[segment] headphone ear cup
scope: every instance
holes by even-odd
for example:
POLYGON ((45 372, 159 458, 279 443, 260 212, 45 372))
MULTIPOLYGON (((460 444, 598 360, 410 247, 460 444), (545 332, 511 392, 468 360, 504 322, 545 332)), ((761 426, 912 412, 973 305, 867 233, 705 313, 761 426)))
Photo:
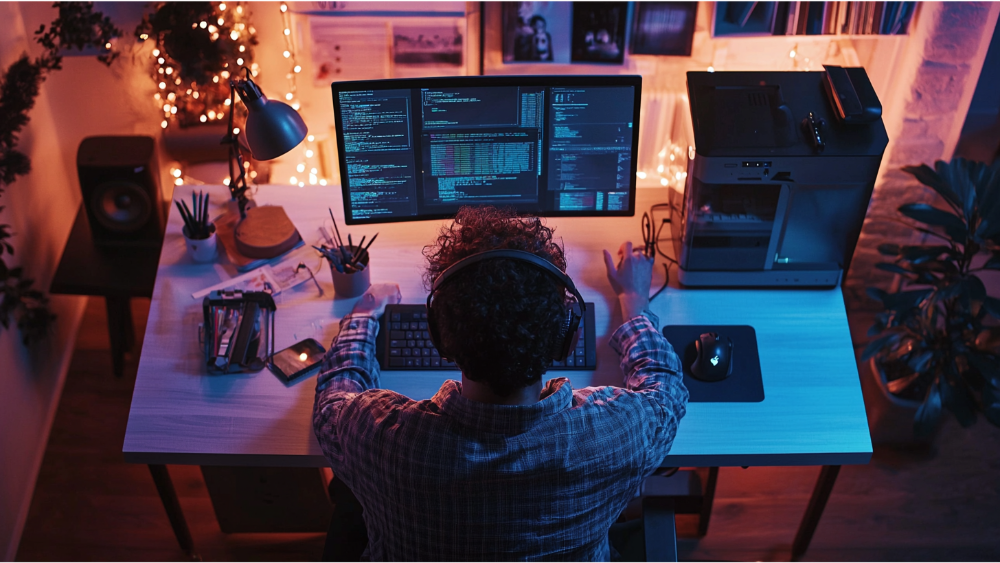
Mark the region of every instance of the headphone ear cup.
POLYGON ((560 328, 552 358, 555 361, 564 361, 568 356, 571 351, 575 349, 579 336, 579 325, 581 318, 577 313, 574 306, 568 306, 566 312, 564 320, 560 325, 560 328))
POLYGON ((435 315, 434 310, 430 305, 430 299, 428 299, 427 311, 428 315, 427 321, 428 327, 428 333, 431 341, 435 348, 438 352, 442 359, 446 359, 451 361, 450 355, 443 349, 441 339, 437 329, 436 315, 435 315))

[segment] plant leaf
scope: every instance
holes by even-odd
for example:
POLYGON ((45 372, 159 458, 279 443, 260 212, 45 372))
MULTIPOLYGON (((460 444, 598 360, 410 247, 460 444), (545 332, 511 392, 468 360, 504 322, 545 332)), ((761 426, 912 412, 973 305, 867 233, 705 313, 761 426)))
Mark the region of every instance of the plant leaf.
POLYGON ((900 312, 904 312, 916 307, 934 291, 933 289, 918 289, 914 290, 903 291, 892 294, 887 294, 883 302, 887 309, 900 312))
POLYGON ((964 222, 959 216, 924 203, 913 203, 900 206, 897 210, 904 215, 920 222, 930 225, 943 227, 950 238, 957 242, 964 242, 968 234, 966 226, 964 222))
POLYGON ((900 169, 912 175, 921 183, 931 188, 940 195, 951 205, 957 210, 962 208, 963 203, 954 191, 948 184, 936 171, 925 164, 917 166, 905 166, 900 169))
POLYGON ((915 373, 920 374, 924 372, 931 360, 933 360, 936 355, 934 351, 925 351, 910 359, 908 365, 915 373))
POLYGON ((949 246, 940 245, 928 246, 921 245, 919 246, 907 246, 901 247, 899 253, 904 259, 916 264, 937 258, 943 254, 947 254, 951 258, 956 258, 954 250, 949 246))
POLYGON ((995 251, 992 255, 990 259, 983 265, 983 268, 988 269, 993 269, 1000 270, 1000 251, 995 251))
POLYGON ((886 387, 889 392, 893 394, 899 394, 917 380, 920 375, 916 373, 911 374, 901 378, 887 382, 886 387))
POLYGON ((882 262, 884 263, 879 263, 874 266, 878 269, 890 272, 905 275, 911 275, 914 273, 909 270, 899 265, 892 263, 886 263, 882 262))
POLYGON ((892 243, 884 243, 877 246, 877 248, 879 253, 884 255, 891 256, 895 256, 899 254, 900 250, 900 245, 892 243))
POLYGON ((973 213, 977 200, 975 186, 975 181, 981 179, 985 165, 978 162, 971 162, 963 158, 955 158, 948 164, 938 161, 935 166, 938 173, 950 186, 962 203, 962 209, 966 221, 971 221, 973 213))
POLYGON ((937 426, 942 414, 942 400, 938 385, 932 385, 924 401, 918 409, 915 415, 914 422, 914 432, 916 436, 921 438, 930 436, 937 426))
POLYGON ((884 348, 889 348, 896 344, 901 339, 902 335, 897 332, 889 332, 877 338, 868 344, 862 354, 862 360, 866 361, 882 350, 884 348))
POLYGON ((941 390, 942 402, 955 416, 958 421, 963 428, 967 428, 976 422, 975 407, 963 383, 960 382, 958 386, 953 386, 947 379, 942 377, 939 385, 941 390))
POLYGON ((886 291, 876 287, 867 287, 866 290, 866 294, 873 299, 884 303, 885 299, 888 295, 886 291))

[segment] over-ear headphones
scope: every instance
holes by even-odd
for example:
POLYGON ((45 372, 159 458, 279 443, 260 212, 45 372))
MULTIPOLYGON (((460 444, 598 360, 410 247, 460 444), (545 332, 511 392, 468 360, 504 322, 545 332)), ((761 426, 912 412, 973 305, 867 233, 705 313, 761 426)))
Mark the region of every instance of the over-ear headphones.
POLYGON ((527 251, 511 249, 496 249, 481 252, 471 255, 456 262, 443 271, 435 280, 427 298, 428 322, 428 331, 433 343, 442 357, 449 358, 451 354, 443 349, 432 307, 432 301, 436 291, 458 272, 473 264, 489 259, 504 258, 530 264, 545 272, 562 285, 575 298, 575 303, 567 304, 565 313, 563 315, 555 345, 551 353, 551 359, 555 361, 564 361, 570 352, 575 349, 579 334, 579 325, 586 307, 583 298, 570 278, 550 261, 527 251))

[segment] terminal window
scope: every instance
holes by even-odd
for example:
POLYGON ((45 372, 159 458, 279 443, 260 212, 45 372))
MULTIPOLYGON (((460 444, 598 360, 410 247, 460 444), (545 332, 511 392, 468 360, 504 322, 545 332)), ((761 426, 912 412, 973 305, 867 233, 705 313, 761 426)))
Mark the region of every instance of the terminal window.
POLYGON ((408 88, 338 92, 339 112, 338 134, 342 136, 346 189, 352 220, 389 220, 453 215, 461 205, 494 204, 537 214, 629 211, 633 186, 634 108, 634 86, 560 87, 537 85, 408 88))

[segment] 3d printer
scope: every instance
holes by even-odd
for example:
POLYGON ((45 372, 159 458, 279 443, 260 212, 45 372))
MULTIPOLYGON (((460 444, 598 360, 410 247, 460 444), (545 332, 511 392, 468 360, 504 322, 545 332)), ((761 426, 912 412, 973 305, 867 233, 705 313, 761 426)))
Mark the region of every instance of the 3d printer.
POLYGON ((863 68, 826 67, 826 72, 688 72, 687 77, 696 148, 689 155, 687 182, 682 202, 675 202, 682 219, 671 221, 676 255, 679 259, 679 281, 686 286, 837 286, 850 263, 888 139, 881 117, 881 105, 863 68))

